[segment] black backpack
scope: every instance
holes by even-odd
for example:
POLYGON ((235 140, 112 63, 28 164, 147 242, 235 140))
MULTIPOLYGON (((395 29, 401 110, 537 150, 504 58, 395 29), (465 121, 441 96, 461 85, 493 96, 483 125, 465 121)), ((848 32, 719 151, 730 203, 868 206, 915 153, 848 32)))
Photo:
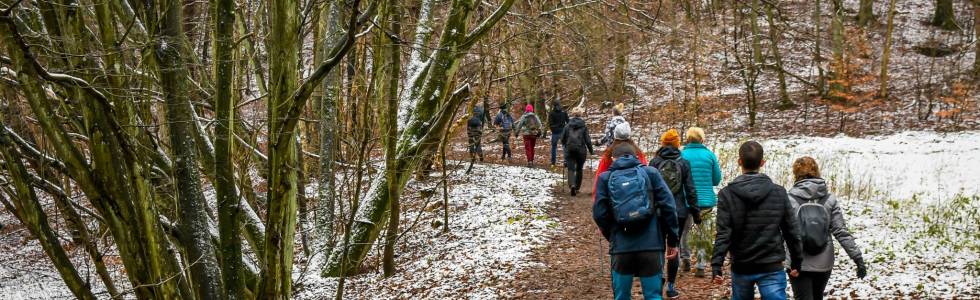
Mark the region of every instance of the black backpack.
POLYGON ((683 188, 682 171, 680 162, 676 159, 662 159, 660 163, 658 163, 657 168, 660 172, 668 188, 669 188, 673 195, 681 195, 683 188))
POLYGON ((585 147, 586 145, 583 139, 585 136, 585 132, 586 127, 573 127, 569 126, 569 131, 564 133, 568 136, 566 141, 567 147, 585 147))
POLYGON ((810 255, 816 255, 822 253, 830 240, 830 229, 831 217, 828 209, 822 204, 814 200, 810 200, 800 206, 797 210, 797 217, 800 223, 801 235, 801 239, 804 252, 810 255))

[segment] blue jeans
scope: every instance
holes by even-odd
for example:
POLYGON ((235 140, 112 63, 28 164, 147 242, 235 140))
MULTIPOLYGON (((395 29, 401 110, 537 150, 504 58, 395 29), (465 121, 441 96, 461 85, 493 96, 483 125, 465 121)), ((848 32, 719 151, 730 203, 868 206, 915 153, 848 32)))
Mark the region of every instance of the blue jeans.
POLYGON ((783 300, 787 299, 786 289, 787 285, 787 274, 783 271, 775 271, 777 272, 746 275, 732 273, 732 300, 749 300, 754 299, 754 292, 755 286, 758 286, 762 300, 783 300))
MULTIPOLYGON (((622 274, 612 271, 612 283, 615 300, 631 300, 631 290, 634 276, 632 275, 622 274)), ((662 273, 657 273, 656 275, 645 277, 639 277, 645 300, 662 299, 662 286, 663 282, 662 277, 662 273)))
POLYGON ((562 134, 563 130, 558 130, 560 131, 552 131, 551 138, 551 165, 552 165, 556 164, 557 154, 557 149, 559 140, 562 134))

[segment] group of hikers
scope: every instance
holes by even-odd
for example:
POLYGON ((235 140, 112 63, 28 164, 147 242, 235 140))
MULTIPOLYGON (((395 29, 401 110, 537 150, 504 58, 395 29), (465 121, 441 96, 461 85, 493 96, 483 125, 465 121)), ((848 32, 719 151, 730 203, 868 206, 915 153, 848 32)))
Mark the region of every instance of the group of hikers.
MULTIPOLYGON (((645 299, 679 298, 681 293, 676 281, 679 270, 691 271, 693 251, 696 257, 693 265, 696 277, 704 277, 710 262, 712 283, 723 285, 725 259, 730 261, 732 300, 753 299, 757 288, 762 299, 786 299, 787 280, 796 299, 822 299, 834 265, 835 253, 832 238, 836 239, 857 267, 857 277, 864 278, 867 272, 861 251, 846 226, 842 211, 821 175, 818 163, 811 157, 798 158, 792 165, 794 184, 788 191, 761 172, 766 162, 762 145, 754 141, 743 142, 738 149, 738 163, 742 173, 716 194, 715 189, 723 179, 718 158, 705 144, 705 131, 693 126, 686 131, 684 141, 677 130, 671 128, 659 137, 660 146, 650 160, 633 140, 630 125, 623 115, 623 103, 612 107, 611 117, 598 144, 605 147, 596 170, 593 197, 592 217, 609 245, 612 286, 615 300, 630 299, 634 276, 639 279, 645 299), (716 208, 715 235, 710 261, 705 249, 692 250, 688 240, 693 226, 701 224, 702 218, 716 208)), ((576 195, 581 185, 583 167, 588 155, 595 153, 581 107, 571 110, 571 120, 556 101, 548 117, 551 134, 551 164, 555 165, 557 144, 563 146, 570 195, 576 195)), ((516 123, 503 104, 493 120, 503 147, 502 159, 511 159, 509 140, 511 134, 522 137, 529 166, 533 165, 535 142, 545 133, 532 105, 528 104, 516 123)), ((468 122, 471 155, 483 158, 479 140, 482 132, 482 118, 473 117, 468 122)))

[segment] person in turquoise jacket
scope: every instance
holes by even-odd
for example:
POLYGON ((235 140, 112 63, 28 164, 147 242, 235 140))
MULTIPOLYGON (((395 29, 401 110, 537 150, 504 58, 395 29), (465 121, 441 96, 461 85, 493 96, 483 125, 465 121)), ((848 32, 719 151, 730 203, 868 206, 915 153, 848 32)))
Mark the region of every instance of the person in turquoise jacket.
MULTIPOLYGON (((696 192, 698 208, 703 212, 711 210, 718 203, 714 188, 721 183, 722 175, 717 156, 703 144, 705 135, 703 129, 698 127, 692 127, 687 130, 686 137, 686 144, 682 152, 682 157, 689 162, 696 192)), ((681 243, 680 252, 682 263, 681 270, 690 270, 690 262, 691 251, 687 239, 689 235, 685 235, 681 243)), ((697 249, 698 256, 695 276, 704 277, 707 259, 705 249, 697 249)), ((688 218, 683 227, 685 232, 690 232, 693 218, 688 218)))

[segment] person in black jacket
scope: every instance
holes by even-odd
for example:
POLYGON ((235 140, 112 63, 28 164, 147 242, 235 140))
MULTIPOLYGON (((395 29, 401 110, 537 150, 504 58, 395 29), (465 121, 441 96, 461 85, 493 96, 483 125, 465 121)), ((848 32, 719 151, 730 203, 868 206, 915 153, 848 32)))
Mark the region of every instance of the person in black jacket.
POLYGON ((793 207, 784 188, 776 184, 767 176, 758 172, 765 164, 763 147, 755 141, 747 141, 740 146, 738 161, 743 173, 718 193, 718 212, 716 222, 716 233, 712 262, 713 280, 717 285, 723 282, 723 267, 726 255, 731 254, 732 300, 753 299, 754 287, 758 287, 763 300, 786 299, 787 278, 783 271, 786 249, 790 256, 789 276, 797 277, 802 263, 802 248, 798 223, 795 216, 793 207))
MULTIPOLYGON (((679 133, 674 129, 670 129, 661 136, 661 148, 657 149, 656 156, 650 161, 650 166, 656 167, 661 173, 672 193, 674 198, 681 239, 684 240, 684 235, 690 231, 690 227, 685 227, 689 215, 695 225, 701 223, 700 211, 697 206, 697 196, 689 162, 681 157, 679 133)), ((674 299, 680 297, 675 285, 681 257, 677 256, 667 261, 667 289, 666 294, 669 299, 674 299)), ((687 247, 681 243, 680 248, 687 247)))
POLYGON ((551 131, 551 158, 550 165, 553 166, 556 164, 557 156, 557 147, 559 139, 562 135, 562 133, 569 121, 568 115, 562 108, 560 102, 556 100, 553 104, 552 109, 548 116, 549 128, 551 131))
POLYGON ((481 145, 481 141, 483 128, 484 112, 481 106, 475 106, 473 109, 473 115, 467 122, 467 131, 469 146, 469 153, 472 161, 475 161, 478 155, 480 161, 483 162, 483 153, 481 145))
POLYGON ((563 130, 559 140, 564 150, 565 165, 567 170, 567 178, 571 195, 575 196, 580 188, 583 175, 583 170, 587 155, 593 155, 594 151, 586 123, 581 119, 582 113, 582 108, 577 108, 572 110, 573 117, 568 123, 563 130))

